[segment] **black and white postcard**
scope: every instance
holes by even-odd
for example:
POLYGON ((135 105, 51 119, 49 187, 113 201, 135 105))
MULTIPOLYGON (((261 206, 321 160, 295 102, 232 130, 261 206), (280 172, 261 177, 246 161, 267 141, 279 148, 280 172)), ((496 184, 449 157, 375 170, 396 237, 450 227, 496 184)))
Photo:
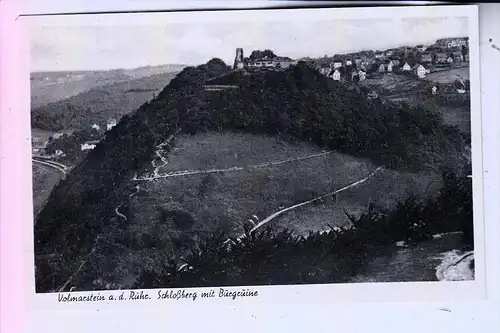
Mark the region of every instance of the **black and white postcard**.
POLYGON ((25 17, 30 35, 30 71, 33 204, 31 269, 36 302, 41 306, 135 300, 157 305, 166 300, 268 300, 279 295, 282 301, 366 299, 415 299, 480 298, 484 293, 484 268, 478 21, 475 6, 390 8, 247 10, 25 17))

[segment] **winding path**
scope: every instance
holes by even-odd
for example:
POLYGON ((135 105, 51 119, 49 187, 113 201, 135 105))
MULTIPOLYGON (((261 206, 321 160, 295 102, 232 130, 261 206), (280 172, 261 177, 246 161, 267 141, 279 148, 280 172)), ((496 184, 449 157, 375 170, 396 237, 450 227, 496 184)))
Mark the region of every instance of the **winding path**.
MULTIPOLYGON (((131 180, 136 181, 149 181, 162 178, 169 178, 185 176, 202 174, 221 173, 239 171, 251 169, 255 169, 266 168, 283 164, 293 162, 314 158, 326 155, 331 153, 334 151, 326 151, 319 153, 313 154, 296 158, 291 158, 279 161, 271 162, 267 162, 256 165, 238 166, 227 168, 217 168, 202 170, 188 170, 176 171, 163 175, 159 175, 157 171, 158 171, 159 167, 155 169, 154 175, 151 177, 145 177, 139 178, 135 177, 131 180)), ((162 165, 162 166, 166 165, 166 162, 162 165)))
POLYGON ((67 173, 69 168, 66 166, 62 165, 62 164, 50 161, 44 161, 37 159, 33 158, 32 161, 35 163, 39 163, 37 164, 48 166, 55 169, 59 171, 65 176, 67 173))
MULTIPOLYGON (((279 216, 287 212, 292 210, 306 205, 328 197, 357 186, 365 182, 374 176, 378 172, 383 168, 379 167, 365 177, 332 192, 327 193, 320 196, 312 199, 280 210, 270 215, 261 221, 250 230, 250 232, 253 232, 260 228, 274 219, 279 216)), ((238 241, 244 237, 246 237, 244 233, 237 238, 238 241)), ((227 239, 225 244, 232 241, 231 239, 227 239)))
POLYGON ((123 214, 119 212, 119 209, 121 205, 120 205, 116 207, 115 210, 116 215, 123 219, 125 221, 127 221, 127 217, 123 214))

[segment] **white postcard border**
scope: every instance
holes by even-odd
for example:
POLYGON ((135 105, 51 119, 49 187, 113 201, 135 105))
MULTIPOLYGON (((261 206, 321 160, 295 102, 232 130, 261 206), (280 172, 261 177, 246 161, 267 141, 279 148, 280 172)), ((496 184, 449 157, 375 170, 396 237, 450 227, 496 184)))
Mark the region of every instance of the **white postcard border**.
MULTIPOLYGON (((186 22, 204 20, 209 21, 238 20, 242 18, 246 20, 286 20, 294 13, 302 14, 301 19, 318 19, 386 18, 393 17, 396 12, 399 17, 440 17, 455 16, 468 17, 470 48, 471 113, 473 174, 475 257, 476 277, 475 281, 451 282, 411 282, 308 285, 221 287, 235 292, 244 289, 258 290, 259 296, 238 298, 234 300, 216 297, 212 300, 201 299, 199 293, 213 289, 218 292, 220 288, 182 288, 187 292, 197 291, 199 299, 187 303, 183 300, 170 300, 130 301, 70 303, 58 301, 58 293, 46 294, 34 294, 34 274, 32 212, 27 210, 20 220, 25 223, 27 234, 24 253, 26 265, 25 269, 30 289, 27 295, 29 307, 38 310, 89 310, 109 308, 114 309, 132 309, 138 305, 142 308, 165 308, 171 305, 184 306, 202 305, 206 301, 218 300, 217 306, 228 300, 231 305, 245 303, 265 305, 280 303, 287 304, 299 303, 329 304, 333 302, 367 302, 390 301, 398 302, 419 301, 445 301, 480 300, 485 298, 485 275, 483 199, 483 183, 480 88, 478 22, 476 6, 449 6, 423 7, 419 7, 336 9, 296 9, 207 12, 203 15, 199 12, 131 14, 116 14, 116 24, 131 24, 132 19, 138 24, 147 24, 147 15, 165 15, 166 20, 186 22)), ((27 162, 31 158, 29 114, 29 41, 24 39, 21 52, 23 66, 19 66, 20 77, 27 79, 19 96, 24 118, 28 120, 23 135, 26 139, 22 147, 27 162)), ((31 181, 31 163, 26 163, 22 171, 30 180, 23 185, 28 185, 25 202, 32 204, 31 181)), ((120 291, 95 291, 105 297, 122 293, 120 291)), ((85 20, 96 21, 83 16, 69 19, 75 23, 85 20)), ((158 289, 143 290, 155 298, 158 289)), ((88 295, 93 292, 72 293, 73 296, 88 295)), ((18 25, 31 18, 22 18, 18 25)), ((71 21, 61 22, 67 25, 71 21)))

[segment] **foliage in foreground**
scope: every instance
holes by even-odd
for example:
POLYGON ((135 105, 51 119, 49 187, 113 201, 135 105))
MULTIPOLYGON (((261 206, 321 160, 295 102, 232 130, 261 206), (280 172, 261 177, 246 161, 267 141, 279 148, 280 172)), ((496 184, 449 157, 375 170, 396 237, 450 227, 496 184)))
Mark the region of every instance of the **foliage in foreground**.
POLYGON ((144 271, 134 288, 143 288, 244 285, 340 283, 349 281, 360 269, 363 265, 401 240, 411 243, 423 241, 431 238, 433 234, 457 231, 463 232, 463 243, 467 246, 473 247, 472 198, 471 181, 466 178, 458 178, 452 174, 444 174, 445 184, 436 198, 420 201, 413 197, 399 203, 395 209, 389 212, 371 209, 359 217, 349 216, 354 227, 346 229, 333 228, 327 232, 310 233, 307 237, 294 236, 290 230, 274 231, 269 227, 251 234, 247 229, 246 236, 239 241, 235 240, 228 245, 224 234, 215 235, 203 242, 199 248, 184 260, 187 264, 185 269, 181 269, 181 262, 173 260, 164 264, 163 272, 144 271))

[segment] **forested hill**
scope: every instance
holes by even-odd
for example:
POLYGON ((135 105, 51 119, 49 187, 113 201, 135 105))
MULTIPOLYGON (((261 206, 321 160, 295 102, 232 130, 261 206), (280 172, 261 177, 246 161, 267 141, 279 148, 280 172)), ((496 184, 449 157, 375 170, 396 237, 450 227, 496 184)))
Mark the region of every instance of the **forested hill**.
POLYGON ((125 203, 132 186, 129 181, 135 172, 140 172, 153 156, 155 147, 180 129, 192 133, 208 130, 228 130, 279 135, 292 140, 304 140, 354 155, 369 157, 377 163, 396 168, 422 169, 427 168, 442 168, 457 163, 464 143, 457 130, 444 125, 438 115, 422 109, 413 109, 407 106, 402 109, 369 100, 355 89, 349 89, 322 76, 312 69, 301 63, 283 72, 269 72, 239 77, 239 88, 215 92, 204 92, 203 87, 207 80, 229 72, 229 68, 221 60, 215 59, 202 66, 186 68, 151 102, 143 105, 133 114, 125 116, 69 175, 53 191, 35 225, 35 242, 38 291, 46 291, 63 283, 77 268, 81 259, 91 251, 97 238, 101 239, 120 231, 120 226, 114 225, 114 208, 121 203, 125 203), (58 262, 47 259, 47 253, 59 253, 58 262))
MULTIPOLYGON (((444 167, 461 164, 463 157, 462 150, 465 144, 464 139, 454 127, 446 126, 438 113, 419 107, 411 107, 406 104, 400 105, 368 99, 356 85, 346 86, 325 77, 303 63, 299 64, 284 72, 273 72, 257 73, 250 76, 238 75, 230 76, 231 84, 239 83, 239 88, 221 91, 209 96, 206 101, 185 123, 184 129, 193 133, 199 131, 228 129, 256 133, 262 133, 307 141, 352 155, 367 157, 376 163, 393 168, 420 171, 425 169, 442 170, 444 167)), ((229 84, 224 82, 216 84, 229 84)))
POLYGON ((40 213, 35 224, 35 244, 37 275, 37 290, 47 291, 54 285, 60 285, 76 270, 80 259, 90 252, 98 237, 102 238, 114 212, 114 207, 128 195, 128 181, 133 174, 150 161, 155 146, 164 140, 177 129, 180 116, 186 111, 195 98, 201 94, 205 80, 222 74, 230 70, 221 60, 215 59, 202 66, 185 68, 152 102, 143 104, 134 114, 124 116, 117 126, 110 130, 105 137, 69 175, 54 188, 48 201, 40 213), (61 254, 61 261, 54 262, 47 258, 46 254, 61 254))

